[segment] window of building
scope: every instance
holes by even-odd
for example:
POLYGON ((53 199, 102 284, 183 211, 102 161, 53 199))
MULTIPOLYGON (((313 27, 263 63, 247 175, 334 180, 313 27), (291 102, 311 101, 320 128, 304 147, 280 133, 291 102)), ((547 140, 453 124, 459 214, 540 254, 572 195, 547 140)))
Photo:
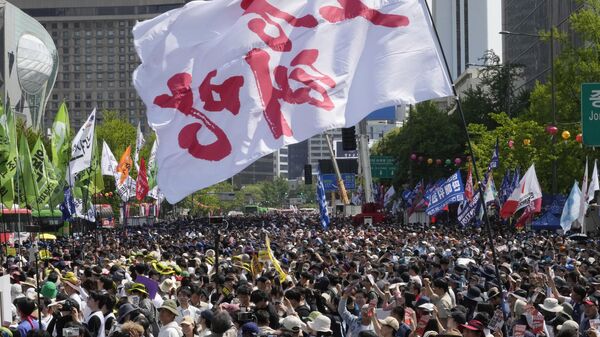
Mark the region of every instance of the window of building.
POLYGON ((58 32, 54 31, 53 31, 51 35, 52 35, 52 36, 55 41, 58 37, 58 32))
POLYGON ((76 22, 74 24, 74 28, 80 28, 80 23, 76 22))
POLYGON ((103 62, 103 57, 101 56, 97 56, 97 62, 103 62))
POLYGON ((108 62, 110 63, 114 63, 115 61, 115 57, 111 55, 109 56, 108 57, 108 62))
POLYGON ((124 38, 120 38, 119 41, 120 44, 125 44, 125 39, 124 38))
POLYGON ((114 71, 115 69, 115 68, 114 64, 108 64, 107 66, 107 70, 110 71, 114 71))
POLYGON ((99 54, 103 54, 103 49, 102 47, 98 47, 96 48, 96 52, 97 56, 99 54))
POLYGON ((130 99, 135 98, 135 92, 129 92, 129 97, 130 99))
POLYGON ((96 74, 97 78, 98 79, 103 79, 103 73, 98 73, 96 74))
POLYGON ((125 96, 125 92, 120 92, 119 95, 120 100, 121 99, 125 99, 126 97, 125 96))
POLYGON ((114 108, 114 102, 112 101, 108 101, 107 106, 108 104, 108 108, 114 108))
POLYGON ((133 101, 129 101, 129 107, 131 108, 135 107, 135 102, 133 101))
POLYGON ((63 63, 69 63, 70 59, 69 60, 69 56, 63 56, 62 59, 63 63))
MULTIPOLYGON (((69 80, 70 78, 69 73, 63 73, 62 76, 63 76, 63 80, 69 80)), ((67 67, 68 70, 68 66, 64 66, 67 67)))
POLYGON ((92 108, 92 102, 88 101, 86 103, 86 108, 92 108))
POLYGON ((80 48, 77 47, 73 49, 75 55, 79 55, 80 53, 80 48))
POLYGON ((92 82, 88 81, 86 83, 86 88, 92 88, 92 82))
POLYGON ((112 37, 113 35, 114 37, 114 31, 113 30, 109 30, 107 33, 107 35, 112 37))
POLYGON ((107 51, 109 54, 113 54, 114 52, 114 47, 109 47, 108 46, 107 51))
POLYGON ((77 108, 80 108, 81 106, 81 102, 79 101, 75 101, 74 105, 76 109, 77 108))
MULTIPOLYGON (((75 37, 77 38, 81 36, 81 32, 79 31, 75 31, 74 34, 75 37)), ((78 25, 77 23, 76 25, 78 25)))
POLYGON ((52 97, 53 100, 58 100, 58 95, 57 94, 53 94, 52 97))
POLYGON ((68 38, 69 36, 69 31, 63 31, 62 36, 64 38, 68 38))
POLYGON ((126 75, 125 73, 121 72, 119 74, 119 79, 120 79, 124 80, 126 75))
POLYGON ((96 33, 96 37, 100 37, 103 36, 103 31, 101 30, 97 30, 96 33))
POLYGON ((125 106, 126 106, 124 101, 120 101, 119 103, 119 107, 121 108, 125 108, 125 106))
MULTIPOLYGON (((86 46, 91 46, 92 42, 91 44, 91 39, 86 39, 85 42, 86 46)), ((87 51, 87 48, 86 49, 87 51)))
POLYGON ((57 29, 58 27, 57 23, 52 23, 51 27, 53 28, 51 29, 57 29))
POLYGON ((68 54, 69 52, 69 48, 63 48, 62 51, 63 49, 63 54, 68 54))
POLYGON ((108 73, 107 78, 110 80, 114 80, 114 73, 108 73))
POLYGON ((75 71, 80 71, 81 67, 80 65, 75 65, 74 67, 75 71))
POLYGON ((75 100, 81 100, 81 95, 79 94, 75 94, 74 96, 75 100))
POLYGON ((80 88, 81 86, 80 82, 74 82, 74 88, 80 88))
POLYGON ((85 31, 85 35, 86 37, 90 37, 92 36, 92 32, 88 30, 85 31))
POLYGON ((85 62, 87 63, 91 63, 92 61, 92 57, 88 55, 88 56, 85 57, 85 62))
POLYGON ((112 100, 113 98, 114 100, 114 92, 109 92, 108 94, 108 98, 112 100))
POLYGON ((129 61, 135 61, 135 56, 134 54, 130 54, 128 57, 129 61))
POLYGON ((74 73, 74 79, 76 80, 80 80, 80 73, 74 73))
POLYGON ((119 53, 125 53, 125 47, 119 47, 119 53))
POLYGON ((124 64, 119 64, 119 70, 125 70, 126 69, 126 65, 124 64))
POLYGON ((62 28, 65 29, 69 28, 68 27, 68 22, 67 24, 66 22, 62 24, 62 28))
POLYGON ((125 82, 123 81, 119 81, 119 87, 124 88, 125 86, 125 82))
POLYGON ((125 56, 124 55, 120 55, 119 57, 119 61, 122 62, 126 61, 125 60, 125 56))
POLYGON ((109 81, 108 83, 108 87, 110 88, 113 88, 115 86, 113 81, 109 81))
POLYGON ((119 36, 125 36, 126 35, 126 31, 124 30, 119 30, 119 36))
POLYGON ((126 25, 126 21, 119 21, 119 27, 125 27, 126 25))
POLYGON ((107 40, 107 44, 111 45, 114 44, 114 39, 112 38, 108 38, 107 40))
POLYGON ((68 88, 66 89, 70 88, 70 82, 63 82, 63 88, 68 88))
POLYGON ((96 28, 101 28, 99 29, 103 28, 103 23, 101 21, 97 21, 99 22, 96 22, 96 28))
POLYGON ((62 40, 62 45, 64 46, 68 46, 69 44, 69 39, 66 38, 62 40))
POLYGON ((75 46, 79 46, 81 44, 79 39, 75 39, 73 42, 73 43, 75 46))
POLYGON ((96 96, 97 100, 102 100, 103 98, 103 93, 99 92, 95 94, 97 95, 96 96))

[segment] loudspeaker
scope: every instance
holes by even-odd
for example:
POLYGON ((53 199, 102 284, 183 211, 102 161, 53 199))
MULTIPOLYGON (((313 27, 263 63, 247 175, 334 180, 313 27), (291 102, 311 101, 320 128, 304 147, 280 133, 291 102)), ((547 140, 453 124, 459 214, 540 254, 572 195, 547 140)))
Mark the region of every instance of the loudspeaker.
POLYGON ((307 185, 311 185, 312 183, 312 166, 310 165, 305 165, 304 168, 304 174, 305 184, 307 185))
POLYGON ((355 126, 348 128, 342 128, 342 147, 344 151, 353 151, 357 149, 357 146, 355 132, 355 126))

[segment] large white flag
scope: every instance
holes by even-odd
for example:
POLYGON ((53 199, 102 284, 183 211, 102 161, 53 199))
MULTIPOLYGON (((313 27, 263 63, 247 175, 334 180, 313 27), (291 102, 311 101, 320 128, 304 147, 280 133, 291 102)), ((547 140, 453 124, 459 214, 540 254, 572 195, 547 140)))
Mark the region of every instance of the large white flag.
POLYGON ((106 175, 115 177, 117 173, 117 169, 118 163, 114 155, 108 145, 104 140, 103 145, 101 163, 101 169, 102 175, 106 175))
POLYGON ((71 151, 71 159, 69 163, 69 172, 66 173, 69 178, 70 185, 73 185, 74 178, 76 174, 90 167, 92 156, 92 147, 94 134, 95 124, 96 109, 94 109, 86 121, 79 130, 72 142, 71 151))
POLYGON ((594 199, 596 191, 600 191, 600 186, 598 173, 597 162, 597 158, 594 162, 594 167, 592 175, 590 184, 587 193, 588 191, 588 202, 590 202, 594 199))
POLYGON ((138 121, 136 136, 136 145, 134 155, 134 164, 135 166, 137 171, 139 172, 139 154, 145 143, 145 140, 141 131, 141 127, 139 122, 138 121))
POLYGON ((133 29, 135 47, 142 62, 134 74, 134 83, 147 108, 148 121, 157 133, 159 144, 157 155, 159 187, 169 202, 174 203, 197 190, 227 179, 261 157, 285 145, 296 143, 329 129, 354 125, 371 112, 381 107, 418 102, 454 94, 441 56, 424 0, 311 0, 284 1, 280 0, 216 0, 190 2, 184 6, 138 24, 133 29))
POLYGON ((579 218, 580 210, 580 205, 582 197, 582 193, 576 180, 566 201, 561 215, 560 224, 562 228, 565 233, 570 230, 573 222, 579 218))
POLYGON ((511 216, 517 211, 525 207, 530 207, 532 212, 539 212, 541 209, 542 193, 536 173, 534 165, 532 164, 520 181, 518 186, 513 191, 511 195, 502 207, 500 211, 501 217, 506 219, 511 216))

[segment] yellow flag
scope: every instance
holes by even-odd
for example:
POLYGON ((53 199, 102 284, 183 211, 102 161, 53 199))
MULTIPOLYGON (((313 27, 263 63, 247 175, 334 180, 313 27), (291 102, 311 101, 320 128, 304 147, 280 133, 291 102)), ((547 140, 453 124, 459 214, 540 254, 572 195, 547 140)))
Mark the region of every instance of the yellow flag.
POLYGON ((287 278, 287 274, 284 272, 279 263, 277 259, 275 259, 270 246, 270 240, 267 234, 265 237, 265 243, 267 251, 269 258, 275 269, 279 274, 280 279, 280 283, 282 283, 287 278))
POLYGON ((128 146, 125 151, 122 155, 121 157, 117 168, 117 172, 121 173, 121 176, 119 181, 119 185, 122 185, 126 180, 129 176, 130 170, 133 163, 130 155, 131 150, 131 146, 128 146))

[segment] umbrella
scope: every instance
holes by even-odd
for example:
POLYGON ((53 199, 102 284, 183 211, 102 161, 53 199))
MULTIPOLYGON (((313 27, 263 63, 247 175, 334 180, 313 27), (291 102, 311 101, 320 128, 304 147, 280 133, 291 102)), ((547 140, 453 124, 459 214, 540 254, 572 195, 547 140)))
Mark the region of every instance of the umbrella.
POLYGON ((55 235, 47 233, 43 233, 39 235, 39 239, 44 240, 55 240, 58 238, 55 235))

